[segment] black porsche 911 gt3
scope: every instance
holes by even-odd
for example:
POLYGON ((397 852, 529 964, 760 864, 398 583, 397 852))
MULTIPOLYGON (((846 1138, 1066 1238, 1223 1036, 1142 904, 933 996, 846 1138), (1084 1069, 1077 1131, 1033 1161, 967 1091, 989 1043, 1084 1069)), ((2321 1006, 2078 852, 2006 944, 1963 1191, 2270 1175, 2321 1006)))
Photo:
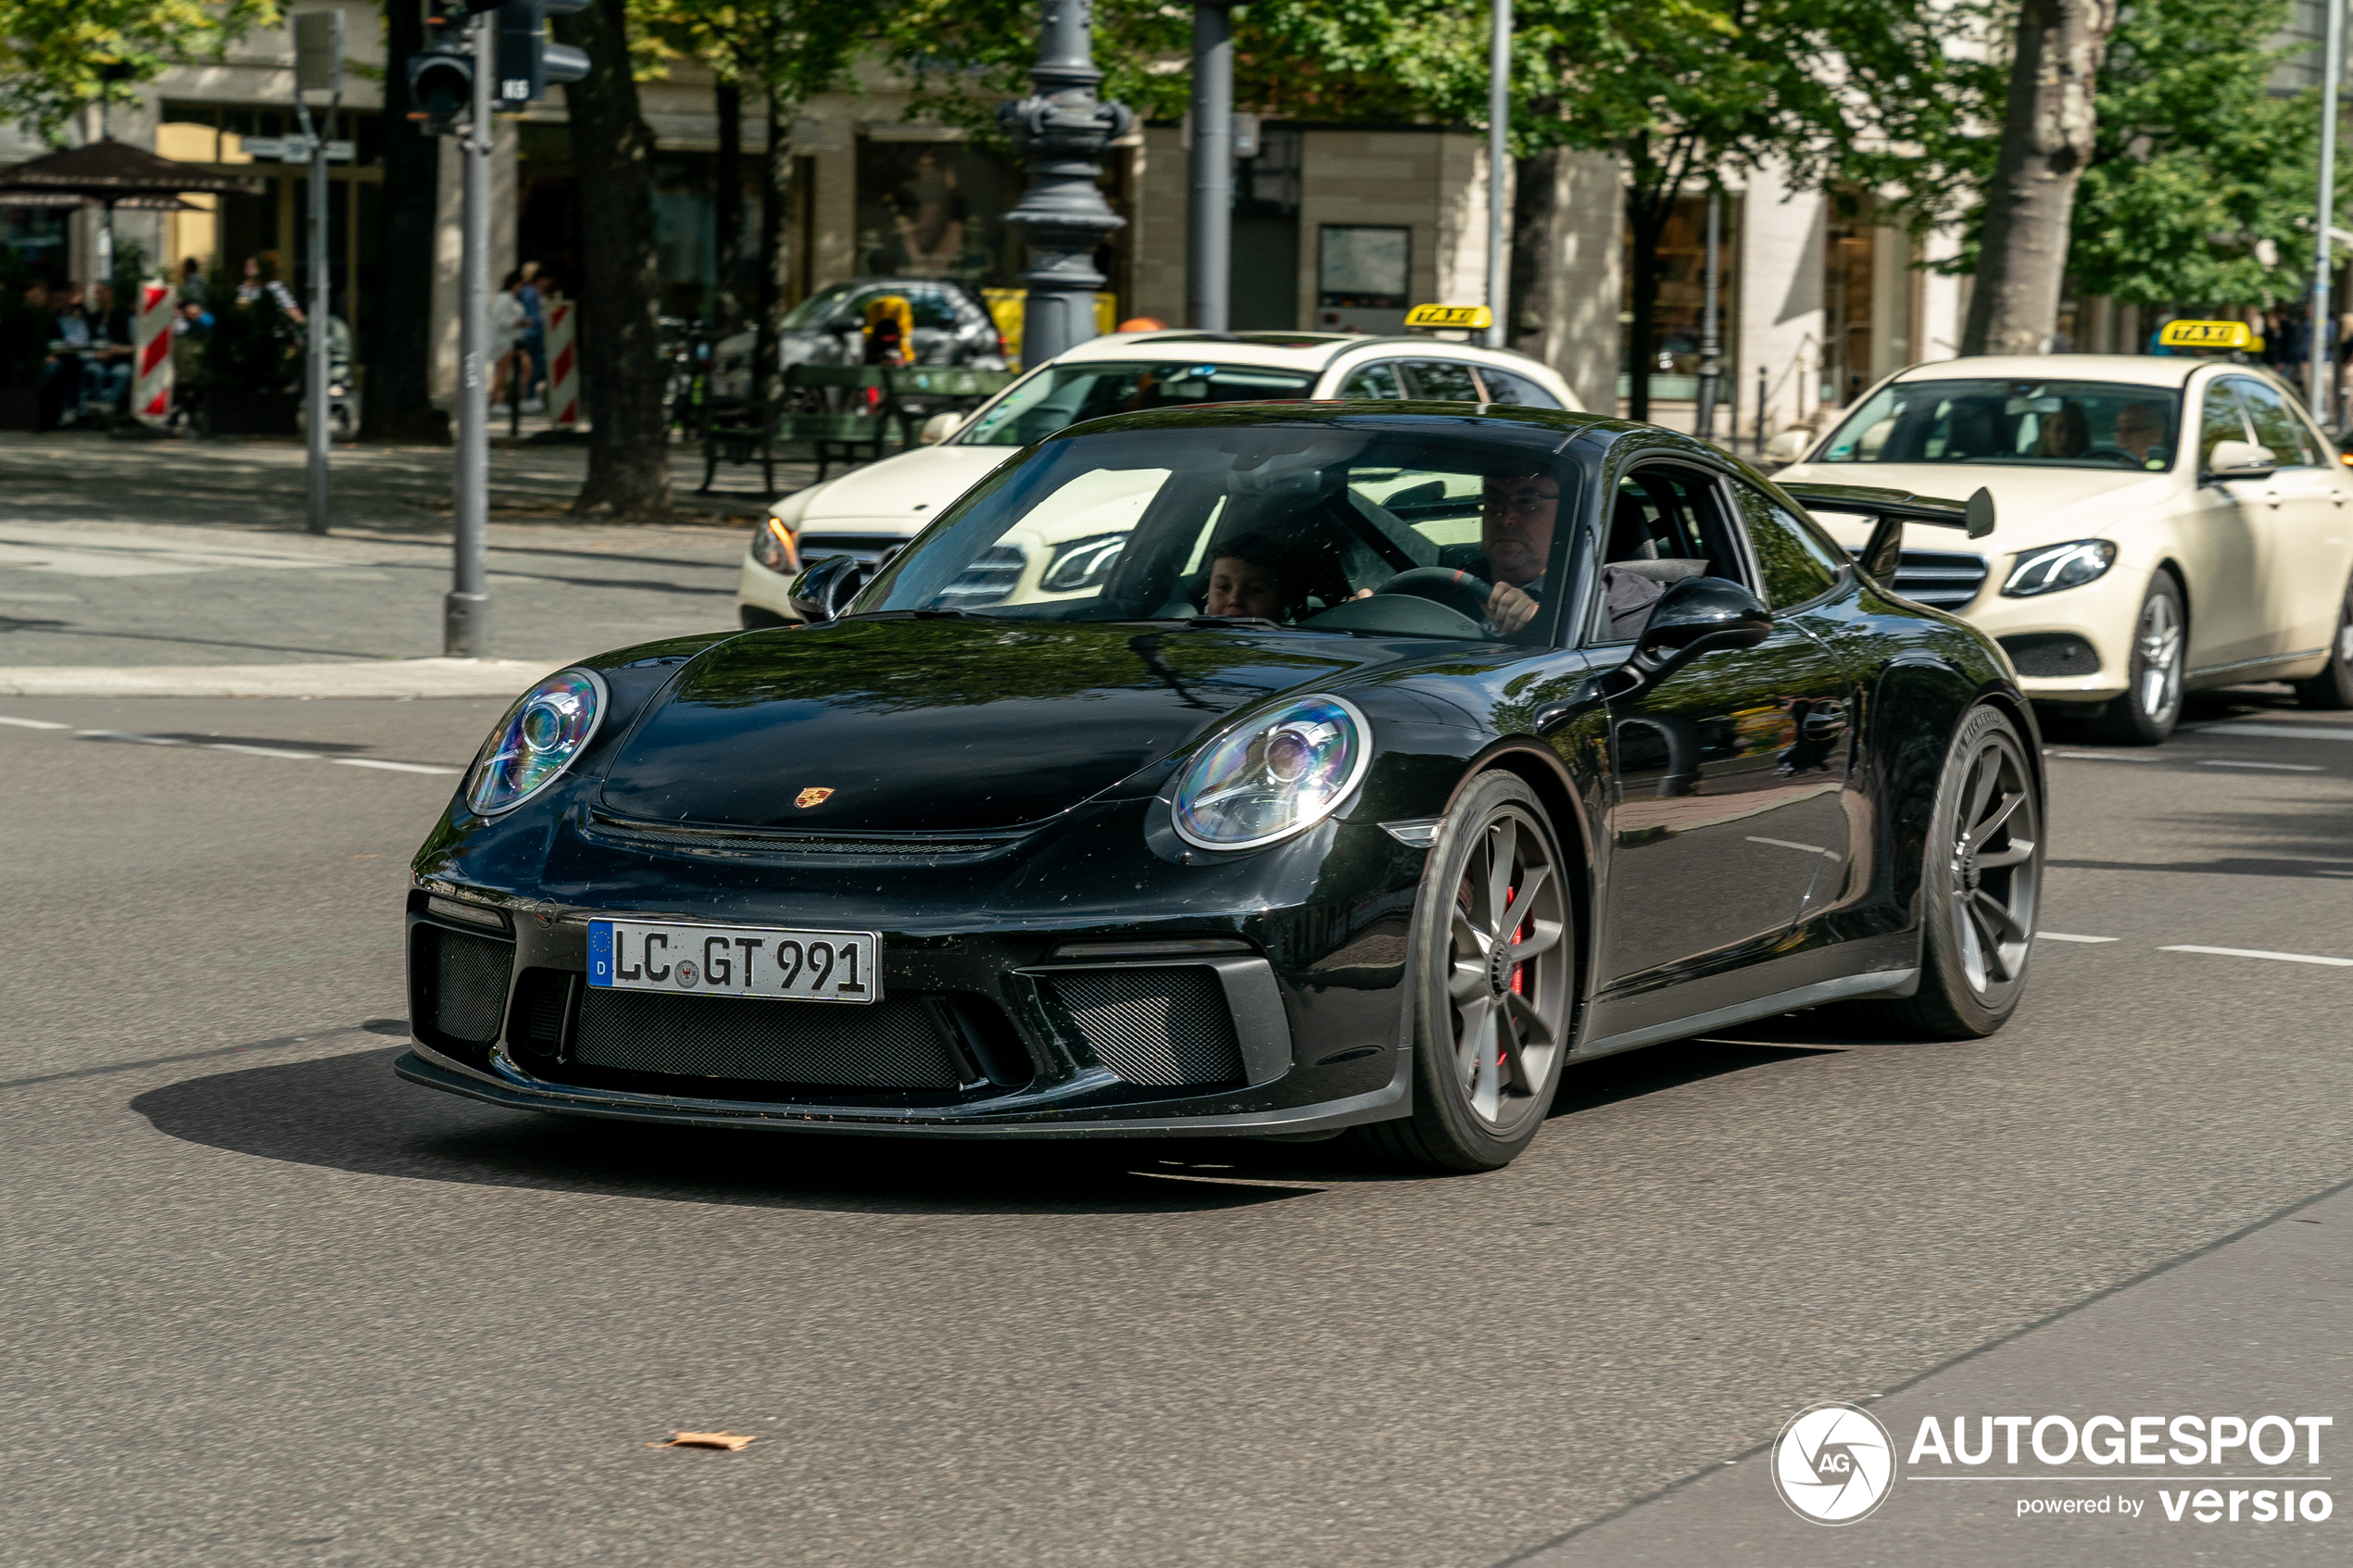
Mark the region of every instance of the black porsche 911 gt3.
POLYGON ((515 703, 416 859, 408 918, 414 1047, 396 1066, 411 1081, 512 1108, 718 1126, 974 1135, 1353 1135, 1425 1169, 1493 1169, 1526 1147, 1573 1063, 1799 1008, 1862 1004, 1885 1026, 1943 1038, 1988 1035, 2019 1005, 2035 917, 2045 795, 2032 715, 1999 650, 1970 625, 1888 591, 1906 521, 1984 531, 1991 508, 1847 486, 1791 495, 1705 444, 1648 425, 1505 406, 1287 403, 1203 408, 1097 420, 1040 442, 963 496, 876 575, 843 557, 812 566, 795 588, 810 625, 682 638, 608 654, 550 676, 515 703), (1804 511, 1804 500, 1881 520, 1861 560, 1851 560, 1804 511))

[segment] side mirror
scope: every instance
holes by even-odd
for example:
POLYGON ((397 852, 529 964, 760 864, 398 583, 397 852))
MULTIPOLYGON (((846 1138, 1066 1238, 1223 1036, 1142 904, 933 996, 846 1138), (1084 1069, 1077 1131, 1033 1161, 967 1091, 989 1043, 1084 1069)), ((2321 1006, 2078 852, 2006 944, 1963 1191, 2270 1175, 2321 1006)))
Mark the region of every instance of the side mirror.
POLYGON ((2208 476, 2220 480, 2258 480, 2270 477, 2276 468, 2276 456, 2271 449, 2259 444, 2234 440, 2222 440, 2214 445, 2208 462, 2208 476))
POLYGON ((1655 685, 1685 664, 1712 650, 1753 647, 1770 636, 1774 624, 1769 608, 1743 584, 1723 578, 1700 576, 1682 579, 1670 585, 1655 606, 1630 659, 1619 672, 1622 678, 1609 696, 1620 698, 1655 685))
POLYGON ((918 433, 918 443, 925 445, 936 445, 947 441, 963 423, 964 415, 952 411, 944 411, 933 415, 925 421, 918 433))
POLYGON ((815 624, 836 620, 871 576, 871 570, 851 556, 837 555, 819 559, 806 568, 791 583, 787 595, 795 611, 805 622, 815 624))
POLYGON ((1764 462, 1777 466, 1786 466, 1797 462, 1814 440, 1815 432, 1803 426, 1784 429, 1768 440, 1762 455, 1764 462))

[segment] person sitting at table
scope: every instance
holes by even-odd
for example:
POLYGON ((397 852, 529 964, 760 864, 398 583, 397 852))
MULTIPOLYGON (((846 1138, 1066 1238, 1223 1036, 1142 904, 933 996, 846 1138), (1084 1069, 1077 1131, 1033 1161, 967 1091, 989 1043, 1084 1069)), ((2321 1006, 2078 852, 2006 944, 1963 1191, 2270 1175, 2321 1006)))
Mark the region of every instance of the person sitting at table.
POLYGON ((44 306, 48 311, 46 349, 41 388, 44 401, 54 401, 57 428, 70 427, 81 417, 83 402, 83 355, 91 342, 90 322, 82 306, 80 289, 69 284, 59 290, 44 290, 44 306))
POLYGON ((120 411, 130 395, 135 348, 130 312, 116 307, 111 286, 102 282, 92 285, 88 327, 91 346, 82 368, 82 401, 85 412, 94 408, 108 416, 120 411))

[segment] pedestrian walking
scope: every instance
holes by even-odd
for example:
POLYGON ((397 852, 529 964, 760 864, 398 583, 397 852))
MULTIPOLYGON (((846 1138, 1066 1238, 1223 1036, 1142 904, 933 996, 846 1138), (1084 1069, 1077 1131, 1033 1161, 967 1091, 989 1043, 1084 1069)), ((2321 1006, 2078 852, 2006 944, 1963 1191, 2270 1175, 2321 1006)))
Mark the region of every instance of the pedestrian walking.
POLYGON ((245 264, 244 280, 236 290, 237 303, 242 306, 253 305, 265 297, 293 323, 299 325, 303 320, 303 313, 290 290, 279 278, 279 259, 275 250, 266 250, 248 257, 245 264))
POLYGON ((509 272, 491 302, 491 342, 497 359, 489 414, 508 415, 513 412, 512 400, 522 395, 521 379, 524 359, 522 345, 529 317, 520 295, 523 277, 520 270, 509 272))
POLYGON ((541 392, 547 370, 546 345, 547 306, 543 279, 537 264, 526 262, 521 270, 522 282, 516 295, 525 310, 526 320, 520 345, 523 357, 522 411, 529 414, 543 411, 545 405, 541 392))

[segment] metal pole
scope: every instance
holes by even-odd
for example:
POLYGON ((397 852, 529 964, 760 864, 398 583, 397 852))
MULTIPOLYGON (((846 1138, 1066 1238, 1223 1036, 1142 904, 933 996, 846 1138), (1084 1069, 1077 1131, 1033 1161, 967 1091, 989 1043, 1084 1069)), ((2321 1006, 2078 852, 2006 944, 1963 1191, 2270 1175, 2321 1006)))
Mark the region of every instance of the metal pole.
POLYGON ((1509 165, 1508 143, 1511 96, 1510 65, 1513 22, 1511 0, 1491 0, 1491 14, 1489 109, 1488 229, 1486 299, 1491 317, 1486 332, 1486 346, 1499 349, 1506 345, 1506 174, 1509 165))
POLYGON ((1193 9, 1189 228, 1188 308, 1191 325, 1198 330, 1222 332, 1230 330, 1230 298, 1233 89, 1230 0, 1201 0, 1193 9))
POLYGON ((2317 203, 2318 218, 2309 327, 2309 403, 2314 417, 2325 426, 2333 423, 2334 389, 2329 368, 2334 333, 2331 300, 2332 230, 2335 220, 2334 172, 2335 143, 2339 108, 2345 0, 2329 0, 2325 48, 2321 148, 2317 203))
POLYGON ((461 363, 454 508, 455 526, 453 585, 445 606, 445 652, 451 658, 483 658, 488 651, 485 546, 487 512, 487 370, 490 224, 488 174, 493 117, 493 82, 496 72, 496 11, 475 15, 470 22, 474 67, 472 120, 459 140, 464 168, 460 304, 461 363))
POLYGON ((1705 252, 1702 327, 1694 432, 1702 440, 1712 440, 1720 370, 1718 307, 1720 279, 1720 194, 1711 189, 1706 208, 1705 252))
POLYGON ((1759 365, 1757 374, 1758 389, 1755 412, 1755 431, 1753 458, 1761 458, 1766 442, 1765 431, 1767 415, 1766 407, 1768 392, 1768 375, 1765 366, 1759 365))
POLYGON ((1104 151, 1133 121, 1126 106, 1099 102, 1095 90, 1102 75, 1091 60, 1091 0, 1044 0, 1039 61, 1032 70, 1032 96, 1000 107, 999 119, 1026 160, 1031 183, 1004 221, 1023 237, 1029 251, 1021 358, 1032 368, 1096 335, 1094 295, 1107 281, 1093 264, 1096 248, 1125 221, 1109 208, 1098 183, 1104 151))
POLYGON ((307 430, 308 532, 320 535, 329 532, 329 468, 330 440, 328 381, 330 370, 330 304, 327 207, 329 201, 327 137, 332 129, 332 107, 324 128, 313 128, 307 104, 298 103, 302 127, 309 146, 309 193, 308 262, 311 286, 307 338, 307 430))

